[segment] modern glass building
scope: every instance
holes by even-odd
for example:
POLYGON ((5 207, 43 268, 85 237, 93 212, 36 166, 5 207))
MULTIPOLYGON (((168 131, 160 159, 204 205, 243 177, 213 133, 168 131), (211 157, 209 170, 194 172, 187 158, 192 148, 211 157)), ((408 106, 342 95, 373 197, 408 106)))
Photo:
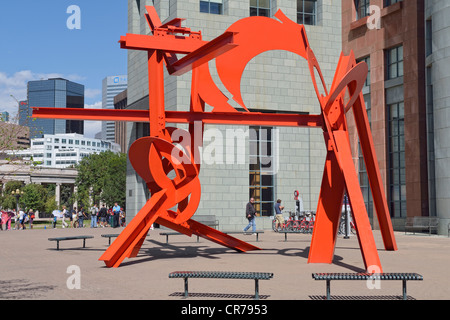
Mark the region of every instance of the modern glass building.
MULTIPOLYGON (((103 79, 102 84, 102 109, 114 109, 114 97, 120 93, 127 89, 127 75, 120 75, 118 76, 110 76, 103 79)), ((101 138, 108 141, 115 142, 115 121, 102 121, 102 133, 101 138)))
POLYGON ((62 78, 51 78, 53 79, 33 81, 28 82, 28 105, 21 105, 19 121, 20 125, 29 126, 31 138, 41 137, 45 134, 54 134, 75 133, 84 134, 84 121, 80 120, 43 119, 37 119, 30 122, 31 111, 31 107, 67 108, 84 108, 84 85, 79 84, 62 78))

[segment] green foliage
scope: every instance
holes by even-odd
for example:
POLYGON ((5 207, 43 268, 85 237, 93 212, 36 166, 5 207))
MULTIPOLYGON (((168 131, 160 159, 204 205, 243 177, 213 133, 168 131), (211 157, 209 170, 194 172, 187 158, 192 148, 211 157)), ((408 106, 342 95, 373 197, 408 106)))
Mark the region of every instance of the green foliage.
POLYGON ((46 202, 49 197, 47 189, 44 186, 35 184, 27 184, 23 189, 24 195, 20 198, 19 202, 22 207, 27 209, 33 209, 34 211, 38 210, 41 212, 46 212, 46 202))
POLYGON ((90 206, 94 203, 101 201, 111 205, 117 201, 121 206, 125 206, 126 186, 126 155, 121 153, 117 154, 109 151, 98 154, 92 154, 82 159, 76 167, 78 170, 78 176, 75 183, 78 189, 74 197, 78 201, 79 205, 90 206))
POLYGON ((3 190, 3 196, 0 200, 0 205, 5 209, 16 209, 16 197, 10 193, 18 189, 23 193, 19 199, 19 207, 27 211, 31 208, 34 211, 38 210, 41 212, 50 212, 57 209, 56 201, 55 197, 54 186, 50 185, 47 187, 35 184, 29 184, 23 187, 23 183, 19 181, 11 181, 6 183, 3 190))

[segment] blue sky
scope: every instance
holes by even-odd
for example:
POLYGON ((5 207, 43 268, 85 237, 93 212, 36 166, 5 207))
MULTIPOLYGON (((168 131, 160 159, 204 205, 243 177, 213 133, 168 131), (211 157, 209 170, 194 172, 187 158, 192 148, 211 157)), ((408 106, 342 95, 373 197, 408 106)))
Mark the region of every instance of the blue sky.
MULTIPOLYGON (((17 104, 10 94, 14 95, 19 100, 26 100, 26 85, 28 81, 58 76, 85 85, 85 99, 86 107, 101 107, 101 98, 102 80, 107 76, 127 74, 127 52, 119 46, 118 41, 121 35, 125 35, 127 31, 127 0, 108 1, 104 0, 23 0, 21 1, 1 1, 0 14, 0 111, 7 111, 14 115, 17 110, 17 104), (81 30, 67 28, 67 21, 71 18, 73 13, 67 13, 67 8, 72 5, 80 7, 81 30)), ((88 136, 100 130, 97 123, 87 123, 86 131, 88 136)))

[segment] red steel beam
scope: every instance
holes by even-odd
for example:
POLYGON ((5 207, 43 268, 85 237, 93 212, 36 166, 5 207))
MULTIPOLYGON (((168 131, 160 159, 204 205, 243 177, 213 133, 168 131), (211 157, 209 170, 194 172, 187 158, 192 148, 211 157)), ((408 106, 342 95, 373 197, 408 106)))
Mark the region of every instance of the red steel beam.
MULTIPOLYGON (((195 112, 173 111, 165 111, 166 123, 191 123, 197 121, 201 121, 205 124, 240 125, 282 126, 289 127, 322 127, 323 120, 322 115, 283 114, 250 112, 238 112, 234 113, 220 112, 195 112)), ((134 110, 130 109, 124 110, 98 109, 79 109, 53 108, 33 107, 33 118, 62 119, 97 121, 101 120, 109 121, 149 122, 149 114, 148 110, 134 110)))
POLYGON ((128 34, 125 36, 121 36, 119 43, 123 49, 140 50, 161 50, 165 52, 179 53, 186 54, 190 53, 196 50, 209 42, 196 39, 185 37, 186 38, 172 36, 170 35, 166 37, 153 36, 136 34, 128 34))

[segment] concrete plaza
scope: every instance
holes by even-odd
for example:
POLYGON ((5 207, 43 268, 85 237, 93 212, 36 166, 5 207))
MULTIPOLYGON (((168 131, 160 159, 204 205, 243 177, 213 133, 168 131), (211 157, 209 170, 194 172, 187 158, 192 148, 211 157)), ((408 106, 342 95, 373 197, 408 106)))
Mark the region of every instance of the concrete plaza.
MULTIPOLYGON (((141 300, 182 300, 183 279, 169 279, 168 274, 173 271, 191 270, 220 271, 257 271, 274 273, 274 279, 259 282, 261 299, 270 300, 309 300, 322 299, 325 294, 325 282, 312 280, 311 274, 315 272, 361 272, 364 267, 357 239, 352 235, 350 239, 338 238, 333 264, 308 264, 307 259, 311 236, 307 234, 289 234, 286 243, 283 235, 267 230, 259 236, 259 242, 253 235, 239 235, 235 236, 258 246, 263 250, 239 253, 206 240, 182 235, 169 237, 169 245, 159 229, 150 232, 138 256, 132 259, 126 259, 119 268, 107 268, 98 259, 108 246, 108 239, 101 237, 102 234, 119 233, 124 228, 110 229, 83 229, 14 230, 0 233, 2 245, 0 263, 0 299, 65 300, 141 300), (48 242, 48 238, 72 235, 93 235, 95 238, 86 240, 86 248, 82 248, 82 239, 60 242, 60 251, 56 251, 56 242, 48 242), (67 283, 74 274, 70 266, 77 266, 80 276, 80 289, 69 289, 67 283)), ((427 300, 450 300, 450 278, 446 277, 450 262, 450 238, 432 235, 395 233, 399 251, 384 251, 380 232, 375 230, 374 234, 384 272, 414 272, 423 275, 424 281, 408 281, 408 299, 427 300)), ((250 301, 254 292, 254 280, 190 279, 189 284, 190 300, 205 299, 237 299, 241 301, 250 301)), ((382 281, 380 289, 368 290, 365 281, 333 281, 331 285, 331 295, 336 299, 399 299, 402 292, 401 281, 382 281)))

